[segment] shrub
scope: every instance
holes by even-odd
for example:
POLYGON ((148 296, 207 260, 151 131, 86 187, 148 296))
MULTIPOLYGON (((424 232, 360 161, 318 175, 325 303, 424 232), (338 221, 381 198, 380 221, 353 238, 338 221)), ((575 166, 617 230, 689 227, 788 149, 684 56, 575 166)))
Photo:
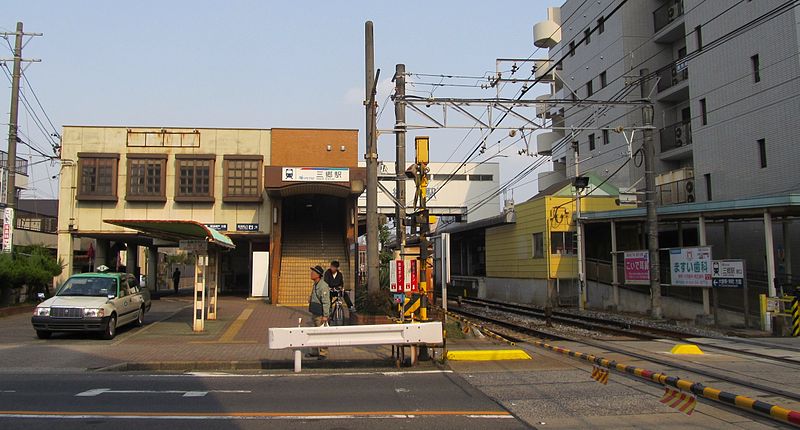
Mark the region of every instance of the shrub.
POLYGON ((51 285, 53 278, 62 273, 62 267, 46 248, 39 246, 16 247, 13 253, 0 253, 0 288, 20 288, 26 285, 32 290, 28 292, 33 295, 37 292, 44 292, 51 285))

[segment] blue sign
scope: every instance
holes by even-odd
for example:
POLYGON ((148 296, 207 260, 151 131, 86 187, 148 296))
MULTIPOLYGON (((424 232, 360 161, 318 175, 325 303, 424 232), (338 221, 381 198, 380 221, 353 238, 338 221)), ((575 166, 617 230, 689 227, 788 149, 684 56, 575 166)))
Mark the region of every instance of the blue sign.
POLYGON ((394 293, 393 296, 393 302, 396 304, 400 304, 405 302, 405 294, 403 293, 394 293))
POLYGON ((228 225, 224 223, 209 223, 211 224, 206 224, 204 225, 210 229, 218 231, 227 231, 228 227, 228 225))
POLYGON ((249 224, 251 223, 240 223, 236 225, 236 231, 252 232, 256 232, 259 231, 259 224, 255 223, 249 224))

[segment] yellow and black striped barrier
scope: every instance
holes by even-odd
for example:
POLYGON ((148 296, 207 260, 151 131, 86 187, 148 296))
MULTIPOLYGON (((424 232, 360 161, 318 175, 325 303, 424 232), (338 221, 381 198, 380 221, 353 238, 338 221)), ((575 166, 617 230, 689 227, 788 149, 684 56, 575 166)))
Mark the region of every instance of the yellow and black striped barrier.
POLYGON ((604 385, 607 385, 609 378, 609 370, 595 365, 593 368, 591 376, 592 379, 604 385))
POLYGON ((776 405, 712 388, 699 383, 628 365, 589 354, 587 354, 548 344, 544 342, 531 340, 530 344, 555 352, 589 362, 594 365, 628 374, 647 381, 656 383, 666 387, 673 387, 685 392, 717 402, 760 413, 782 422, 800 425, 800 411, 796 411, 776 405))
POLYGON ((676 390, 669 387, 665 387, 665 392, 660 401, 661 403, 666 405, 671 408, 676 409, 688 415, 692 414, 696 406, 696 399, 695 395, 685 393, 680 390, 676 390))
POLYGON ((800 301, 798 295, 795 295, 791 303, 791 307, 790 312, 792 316, 792 328, 791 332, 793 337, 800 337, 800 301))

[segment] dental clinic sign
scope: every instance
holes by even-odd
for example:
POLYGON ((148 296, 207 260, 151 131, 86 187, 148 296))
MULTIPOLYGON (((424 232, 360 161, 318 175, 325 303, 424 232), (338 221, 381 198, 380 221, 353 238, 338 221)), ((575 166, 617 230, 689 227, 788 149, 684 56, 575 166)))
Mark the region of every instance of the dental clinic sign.
POLYGON ((349 168, 334 168, 312 167, 282 167, 282 180, 285 182, 349 182, 349 168))
POLYGON ((676 248, 670 249, 670 261, 671 285, 680 286, 703 287, 712 287, 712 260, 710 247, 695 247, 691 248, 676 248))
POLYGON ((624 251, 625 283, 629 285, 649 285, 650 281, 650 271, 649 254, 646 250, 643 251, 624 251))

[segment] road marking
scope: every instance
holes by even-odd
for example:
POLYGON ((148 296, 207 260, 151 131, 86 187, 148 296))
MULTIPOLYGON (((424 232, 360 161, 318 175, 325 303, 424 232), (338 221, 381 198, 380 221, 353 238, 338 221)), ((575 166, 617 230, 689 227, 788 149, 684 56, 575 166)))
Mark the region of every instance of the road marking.
POLYGON ((405 388, 395 388, 396 393, 406 393, 410 392, 410 390, 405 388))
POLYGON ((180 394, 184 397, 203 397, 210 393, 224 393, 247 394, 252 392, 249 390, 218 390, 196 391, 163 390, 162 391, 152 390, 113 390, 106 388, 100 388, 88 390, 74 395, 77 397, 95 397, 104 394, 180 394))
POLYGON ((242 328, 253 312, 253 308, 245 308, 241 313, 231 324, 219 340, 220 343, 232 342, 236 336, 242 328))
POLYGON ((267 412, 194 413, 188 412, 87 412, 45 411, 0 411, 0 418, 27 418, 76 419, 97 419, 101 418, 114 419, 184 420, 285 420, 330 420, 353 419, 404 419, 420 417, 455 416, 478 419, 511 419, 515 418, 509 413, 504 411, 437 411, 385 411, 363 412, 299 412, 295 413, 267 412))

